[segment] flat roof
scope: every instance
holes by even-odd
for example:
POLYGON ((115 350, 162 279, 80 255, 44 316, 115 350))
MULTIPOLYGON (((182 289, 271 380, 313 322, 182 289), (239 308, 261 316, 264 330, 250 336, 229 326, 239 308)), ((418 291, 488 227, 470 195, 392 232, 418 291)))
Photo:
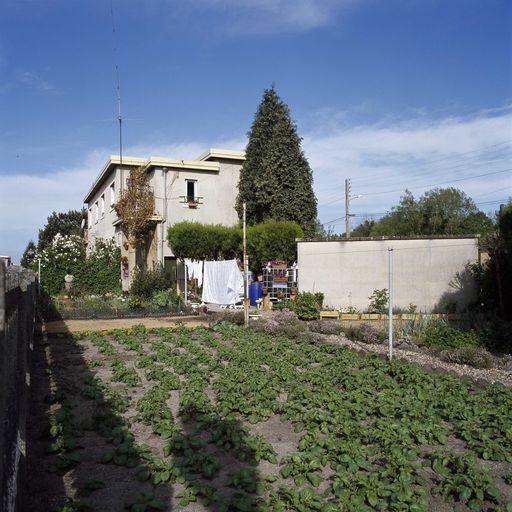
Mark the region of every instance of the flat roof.
POLYGON ((198 157, 198 160, 203 161, 209 160, 217 158, 222 159, 245 161, 245 151, 231 150, 219 148, 210 148, 207 150, 198 157))
POLYGON ((350 242, 371 241, 394 240, 411 240, 442 239, 473 239, 482 237, 478 234, 468 234, 464 235, 428 235, 406 236, 385 236, 363 237, 358 237, 342 238, 332 239, 313 238, 311 239, 297 239, 296 242, 350 242))
MULTIPOLYGON (((121 164, 120 156, 111 155, 95 181, 90 189, 86 195, 84 199, 84 203, 88 203, 105 179, 107 175, 111 172, 113 166, 121 164)), ((135 157, 123 157, 122 162, 123 165, 132 166, 142 166, 147 159, 135 157)))
POLYGON ((204 159, 192 160, 177 159, 166 157, 151 156, 148 158, 132 157, 128 156, 122 158, 122 163, 119 155, 111 155, 109 159, 105 165, 92 186, 84 198, 84 203, 88 203, 101 186, 110 172, 117 166, 124 165, 131 167, 137 166, 141 166, 147 170, 151 168, 158 167, 180 169, 187 169, 196 171, 211 172, 219 172, 220 168, 219 162, 211 161, 207 161, 211 158, 218 158, 236 160, 244 160, 246 154, 242 152, 212 148, 203 154, 204 159))

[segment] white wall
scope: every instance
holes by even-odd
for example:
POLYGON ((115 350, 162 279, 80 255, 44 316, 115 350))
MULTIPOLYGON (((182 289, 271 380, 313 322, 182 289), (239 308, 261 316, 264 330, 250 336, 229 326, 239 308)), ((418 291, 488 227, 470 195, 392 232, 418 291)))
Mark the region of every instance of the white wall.
POLYGON ((460 278, 467 279, 466 264, 478 262, 478 238, 448 238, 393 240, 356 240, 319 242, 309 241, 298 241, 299 291, 323 292, 325 296, 324 304, 339 308, 354 307, 362 312, 369 307, 369 297, 375 289, 388 288, 388 248, 393 248, 394 280, 394 306, 405 308, 411 303, 415 304, 419 311, 432 311, 441 304, 451 301, 456 302, 459 309, 475 298, 476 289, 473 280, 461 283, 460 278))
POLYGON ((117 219, 117 215, 110 203, 110 186, 114 181, 117 201, 119 198, 121 183, 119 170, 115 169, 109 174, 91 200, 86 206, 88 210, 92 208, 92 221, 88 223, 88 249, 91 250, 94 244, 95 238, 100 238, 109 239, 115 236, 117 241, 116 229, 113 224, 117 219), (100 204, 102 194, 105 198, 105 211, 103 216, 100 211, 97 221, 95 217, 95 205, 97 201, 100 204))
MULTIPOLYGON (((192 169, 167 167, 164 169, 156 167, 149 171, 149 181, 155 196, 155 213, 163 218, 164 222, 156 225, 158 260, 162 262, 164 257, 173 255, 166 241, 167 231, 170 226, 181 221, 196 221, 201 223, 229 225, 237 225, 238 217, 234 208, 238 191, 238 185, 241 163, 228 160, 219 162, 219 170, 192 169), (181 196, 187 196, 187 180, 196 180, 196 195, 202 198, 202 203, 196 208, 189 208, 187 204, 183 204, 181 196)), ((120 168, 113 170, 103 182, 87 206, 93 209, 92 221, 89 225, 88 236, 90 250, 96 238, 115 238, 120 245, 120 230, 113 225, 117 218, 115 211, 110 206, 110 184, 115 181, 117 201, 121 190, 121 186, 129 172, 124 166, 122 178, 120 168), (105 198, 105 214, 95 220, 95 204, 103 194, 105 198)))
MULTIPOLYGON (((155 199, 156 211, 166 219, 163 225, 163 256, 172 256, 172 253, 166 242, 167 230, 171 225, 184 221, 198 222, 208 224, 221 224, 227 226, 237 225, 238 217, 234 207, 238 191, 238 183, 241 164, 221 163, 219 172, 169 169, 167 173, 167 209, 165 214, 164 203, 163 174, 161 170, 155 170, 155 199), (196 189, 197 196, 202 197, 200 205, 196 208, 189 208, 188 205, 180 202, 180 196, 187 196, 186 180, 197 180, 196 189)), ((162 226, 158 226, 159 237, 162 237, 161 230, 162 226)))

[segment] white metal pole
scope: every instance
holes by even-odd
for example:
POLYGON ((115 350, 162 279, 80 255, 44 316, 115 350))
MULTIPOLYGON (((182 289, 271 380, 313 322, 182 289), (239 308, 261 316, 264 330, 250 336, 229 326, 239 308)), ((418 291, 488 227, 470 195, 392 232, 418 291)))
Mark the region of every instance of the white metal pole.
POLYGON ((393 351, 393 287, 393 248, 388 248, 388 294, 389 298, 388 309, 388 336, 389 356, 389 360, 392 361, 393 351))
POLYGON ((40 294, 41 286, 41 260, 42 259, 38 258, 38 294, 40 294))
POLYGON ((184 300, 186 306, 188 302, 188 272, 186 263, 184 261, 184 300))
POLYGON ((244 275, 244 323, 245 327, 248 327, 249 314, 248 293, 248 266, 246 244, 246 204, 244 201, 243 206, 243 253, 244 275))
POLYGON ((350 181, 349 179, 345 179, 345 225, 346 223, 345 230, 345 236, 347 239, 350 238, 350 223, 349 204, 350 200, 349 196, 350 190, 350 181))

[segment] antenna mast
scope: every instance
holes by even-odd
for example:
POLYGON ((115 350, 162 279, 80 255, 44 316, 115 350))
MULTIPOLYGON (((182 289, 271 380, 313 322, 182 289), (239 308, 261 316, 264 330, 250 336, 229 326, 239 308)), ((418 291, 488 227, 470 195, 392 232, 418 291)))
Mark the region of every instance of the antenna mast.
MULTIPOLYGON (((122 156, 122 119, 121 102, 120 83, 119 68, 116 56, 118 48, 117 47, 117 36, 115 27, 113 5, 113 0, 110 0, 110 9, 111 13, 112 29, 114 46, 113 50, 114 54, 115 80, 116 78, 116 91, 118 111, 119 135, 119 150, 120 164, 121 174, 123 169, 122 156)), ((121 180, 121 188, 123 185, 123 180, 121 180)))

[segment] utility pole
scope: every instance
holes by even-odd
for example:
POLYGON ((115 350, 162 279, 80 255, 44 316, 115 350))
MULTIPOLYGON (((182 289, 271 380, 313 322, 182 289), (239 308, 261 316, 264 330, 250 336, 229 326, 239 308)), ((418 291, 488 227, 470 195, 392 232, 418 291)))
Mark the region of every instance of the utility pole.
POLYGON ((244 276, 244 325, 247 329, 249 320, 248 285, 248 262, 247 258, 246 235, 246 201, 243 204, 243 254, 244 276))
POLYGON ((345 235, 347 239, 350 238, 350 223, 349 204, 350 200, 349 196, 350 192, 350 179, 345 179, 345 225, 346 223, 345 231, 345 235))

